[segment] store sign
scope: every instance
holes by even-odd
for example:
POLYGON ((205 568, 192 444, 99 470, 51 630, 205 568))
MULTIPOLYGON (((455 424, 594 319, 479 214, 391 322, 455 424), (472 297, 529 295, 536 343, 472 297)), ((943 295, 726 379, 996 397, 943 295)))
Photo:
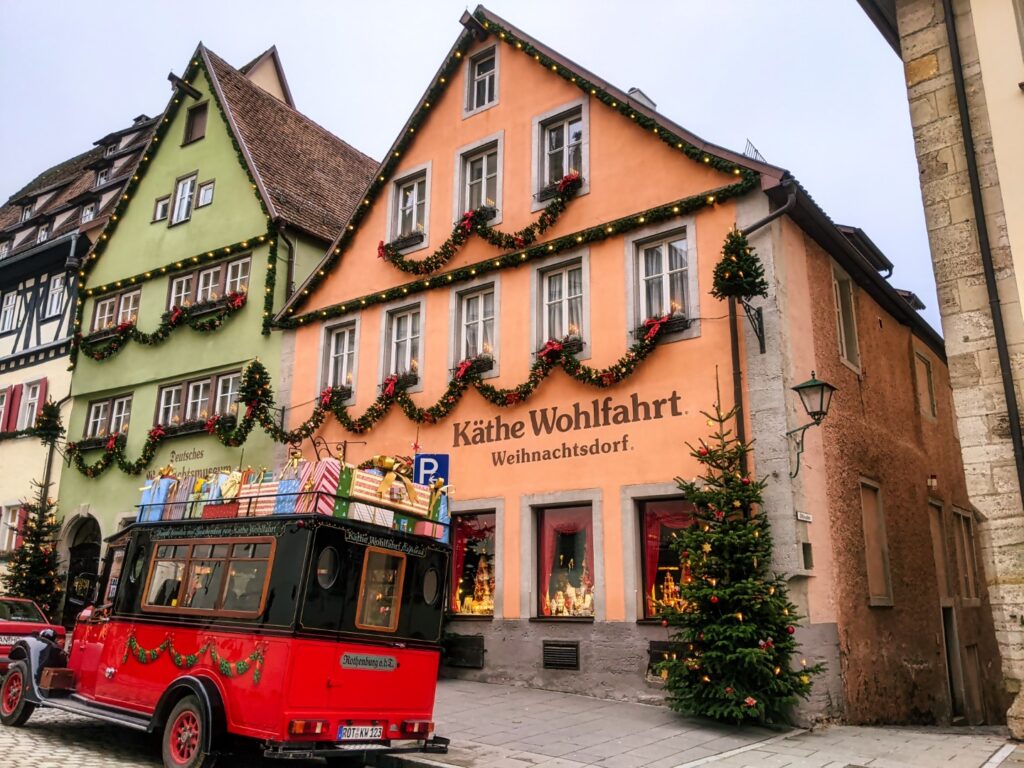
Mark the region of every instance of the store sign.
POLYGON ((342 669, 355 669, 359 670, 391 672, 397 669, 399 665, 397 659, 393 656, 353 653, 344 653, 341 657, 340 661, 342 669))
POLYGON ((373 534, 365 531, 346 528, 344 532, 346 541, 347 542, 365 546, 369 546, 397 551, 413 557, 423 557, 427 554, 425 547, 403 541, 399 541, 389 537, 373 534))

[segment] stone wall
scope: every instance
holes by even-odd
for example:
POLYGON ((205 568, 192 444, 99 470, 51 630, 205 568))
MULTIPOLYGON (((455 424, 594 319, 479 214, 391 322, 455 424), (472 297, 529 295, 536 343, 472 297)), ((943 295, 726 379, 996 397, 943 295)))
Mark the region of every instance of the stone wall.
MULTIPOLYGON (((1009 435, 1006 408, 971 199, 942 4, 940 0, 897 0, 897 16, 926 217, 938 291, 960 439, 971 501, 982 515, 981 538, 1006 687, 1009 694, 1018 694, 1024 674, 1024 514, 1009 435)), ((1024 372, 1024 329, 995 156, 969 0, 957 0, 954 7, 986 219, 1018 395, 1024 372)), ((1024 736, 1024 700, 1019 695, 1008 716, 1011 729, 1017 737, 1024 736)))

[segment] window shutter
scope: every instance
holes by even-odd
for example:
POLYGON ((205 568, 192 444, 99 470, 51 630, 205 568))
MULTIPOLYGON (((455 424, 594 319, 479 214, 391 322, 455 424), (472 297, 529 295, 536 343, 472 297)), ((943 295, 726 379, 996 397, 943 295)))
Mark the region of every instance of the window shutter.
POLYGON ((48 383, 48 379, 44 377, 38 382, 39 386, 39 396, 36 411, 37 418, 41 414, 44 405, 47 399, 48 383))
POLYGON ((15 431, 18 418, 18 413, 22 393, 23 385, 18 384, 11 387, 8 392, 5 416, 5 422, 2 426, 4 431, 15 431))
POLYGON ((22 546, 24 538, 24 529, 27 521, 28 511, 23 505, 19 510, 18 517, 15 544, 16 549, 22 546))

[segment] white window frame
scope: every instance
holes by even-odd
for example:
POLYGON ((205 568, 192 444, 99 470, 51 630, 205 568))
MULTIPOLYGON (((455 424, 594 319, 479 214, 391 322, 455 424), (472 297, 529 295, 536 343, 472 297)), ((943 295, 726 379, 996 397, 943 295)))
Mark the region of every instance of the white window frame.
POLYGON ((138 319, 139 310, 141 302, 141 288, 122 294, 118 303, 117 324, 119 325, 126 322, 136 323, 138 319))
POLYGON ((164 196, 154 200, 153 216, 152 221, 157 222, 167 220, 170 212, 171 196, 164 196))
POLYGON ((49 239, 50 231, 50 223, 44 223, 39 225, 36 237, 36 243, 40 244, 47 241, 49 239))
POLYGON ((6 258, 10 251, 10 240, 5 240, 0 242, 0 259, 6 258))
POLYGON ((89 438, 106 436, 109 425, 111 404, 110 399, 96 402, 90 404, 86 424, 85 438, 89 438))
POLYGON ((13 551, 17 544, 18 532, 20 520, 20 505, 10 505, 6 506, 0 506, 0 510, 3 514, 3 546, 0 550, 6 552, 13 551))
POLYGON ((219 415, 232 415, 237 413, 238 405, 237 398, 240 391, 241 373, 237 372, 217 376, 215 408, 214 412, 219 415))
POLYGON ((590 120, 589 99, 585 97, 564 104, 536 116, 532 119, 531 136, 531 213, 544 209, 551 200, 538 200, 538 193, 547 186, 544 182, 546 162, 545 128, 555 123, 568 118, 574 112, 579 112, 583 125, 583 135, 581 146, 582 185, 576 195, 578 197, 590 192, 590 165, 589 158, 591 125, 590 120))
POLYGON ((109 431, 112 435, 114 432, 123 434, 127 433, 130 423, 132 403, 132 395, 125 396, 114 398, 111 405, 110 414, 109 431))
POLYGON ((654 317, 659 317, 667 314, 671 316, 679 315, 686 316, 689 312, 689 301, 688 278, 690 269, 689 258, 689 243, 684 232, 637 244, 636 259, 638 298, 640 310, 639 317, 641 321, 654 317), (669 247, 671 243, 683 241, 684 267, 672 270, 669 260, 669 247), (658 279, 661 305, 656 312, 648 305, 647 282, 653 279, 658 279), (646 274, 647 265, 646 251, 657 248, 662 262, 660 272, 653 276, 646 274), (682 273, 682 295, 678 310, 672 308, 672 274, 682 273))
POLYGON ((468 180, 466 172, 469 161, 492 149, 496 149, 496 185, 495 204, 496 214, 488 223, 492 225, 498 225, 503 219, 504 150, 504 129, 479 140, 461 147, 454 154, 453 195, 453 221, 459 221, 466 210, 468 180))
POLYGON ((468 57, 465 70, 465 77, 466 85, 464 93, 463 110, 463 119, 467 118, 491 108, 499 104, 500 86, 500 56, 499 47, 494 44, 468 57), (478 79, 476 72, 476 65, 492 57, 495 65, 487 77, 493 80, 491 100, 479 104, 475 102, 476 83, 478 79))
POLYGON ((626 342, 631 345, 637 341, 633 332, 648 318, 643 316, 646 310, 643 299, 640 265, 643 246, 668 241, 682 233, 687 243, 687 267, 686 296, 688 303, 686 310, 689 325, 685 330, 662 334, 659 338, 659 344, 699 337, 701 332, 700 309, 699 260, 697 249, 696 223, 694 217, 684 217, 667 224, 650 225, 634 231, 624 238, 624 265, 627 317, 626 342))
POLYGON ((189 422, 201 420, 209 418, 211 414, 210 404, 213 384, 209 378, 200 379, 187 383, 187 392, 184 421, 189 422))
POLYGON ((4 424, 6 420, 6 411, 7 391, 5 387, 0 390, 0 425, 4 424))
POLYGON ((34 202, 28 204, 23 207, 21 212, 20 223, 23 223, 27 221, 33 216, 34 212, 34 202))
POLYGON ((198 304, 207 301, 215 300, 221 296, 213 294, 220 289, 220 283, 221 271, 225 265, 221 264, 198 272, 196 280, 195 301, 198 304), (212 284, 208 284, 204 285, 204 279, 210 275, 214 275, 215 279, 212 284))
POLYGON ((17 317, 18 295, 18 291, 11 291, 4 294, 0 306, 0 333, 8 332, 14 329, 17 317))
POLYGON ((62 275, 54 274, 49 277, 47 291, 47 298, 45 316, 48 319, 59 316, 62 312, 66 288, 62 275))
POLYGON ((40 404, 41 388, 41 381, 35 381, 23 385, 22 397, 19 409, 16 429, 23 430, 33 426, 37 416, 40 404))
POLYGON ((419 360, 422 354, 423 335, 421 311, 417 305, 390 312, 387 319, 388 357, 387 376, 411 373, 419 374, 419 360), (404 335, 399 335, 401 327, 405 329, 404 335))
POLYGON ((105 146, 104 155, 106 158, 112 155, 119 149, 119 142, 115 142, 105 146))
POLYGON ((190 220, 194 206, 197 187, 197 173, 193 173, 179 179, 176 183, 171 206, 169 227, 190 220))
POLYGON ((459 296, 459 308, 457 319, 456 331, 458 338, 458 356, 460 361, 485 353, 494 356, 495 352, 494 340, 497 323, 497 296, 493 283, 474 289, 461 292, 459 296), (468 329, 471 323, 475 327, 478 338, 478 348, 474 351, 468 348, 468 329), (477 319, 471 322, 467 320, 468 303, 476 299, 479 303, 479 310, 477 319), (486 344, 483 340, 485 326, 489 319, 491 326, 491 349, 484 350, 486 344), (492 305, 491 314, 489 318, 484 315, 484 300, 487 295, 492 295, 492 305))
POLYGON ((547 276, 554 272, 565 271, 578 263, 582 270, 582 283, 583 287, 580 336, 584 343, 582 351, 575 356, 581 360, 590 358, 591 302, 590 258, 589 248, 582 248, 565 254, 557 254, 536 264, 531 273, 531 325, 529 338, 531 346, 530 352, 534 353, 542 347, 549 338, 547 334, 546 299, 547 276))
POLYGON ((170 426, 180 423, 182 419, 182 406, 183 384, 176 384, 160 389, 158 398, 158 419, 157 423, 163 426, 170 426), (177 421, 173 420, 177 415, 177 421))
POLYGON ((491 207, 488 203, 487 188, 493 178, 494 187, 493 208, 497 209, 497 190, 501 182, 500 165, 496 146, 486 146, 475 152, 463 156, 462 181, 462 214, 467 211, 484 207, 491 207), (471 168, 478 163, 480 164, 481 175, 479 179, 473 180, 471 168), (478 190, 480 199, 477 204, 473 204, 472 198, 478 190), (478 184, 479 190, 473 187, 478 184))
POLYGON ((861 371, 860 362, 859 337, 856 319, 856 311, 857 297, 854 282, 850 276, 836 264, 833 263, 832 277, 833 293, 839 357, 843 363, 859 374, 861 371), (849 346, 851 332, 854 349, 852 356, 849 346), (844 296, 849 304, 844 303, 844 296))
POLYGON ((420 297, 411 301, 407 300, 393 303, 382 308, 382 320, 380 324, 379 381, 383 381, 390 376, 393 368, 392 346, 393 334, 393 319, 404 314, 415 312, 419 312, 418 355, 418 365, 415 372, 418 376, 417 383, 405 391, 414 392, 422 391, 425 378, 425 350, 424 345, 427 337, 426 330, 426 305, 424 299, 420 297))
POLYGON ((403 170, 394 183, 390 184, 387 205, 387 242, 391 242, 401 237, 398 223, 400 215, 399 208, 401 187, 422 179, 425 183, 424 213, 423 232, 424 236, 421 242, 399 250, 403 255, 427 248, 429 244, 429 236, 431 209, 432 183, 431 177, 432 163, 428 162, 403 170))
POLYGON ((96 180, 95 187, 99 187, 105 184, 109 181, 110 175, 110 168, 103 168, 96 171, 96 180))
POLYGON ((91 221, 95 218, 96 208, 96 203, 87 203, 82 208, 80 218, 80 223, 87 223, 91 221))
POLYGON ((227 295, 234 292, 247 293, 251 274, 251 258, 248 257, 228 263, 227 267, 224 293, 227 295))
POLYGON ((118 296, 111 296, 105 298, 96 300, 93 316, 93 331, 98 331, 108 329, 114 327, 118 311, 118 296), (105 310, 109 307, 109 313, 105 310))
POLYGON ((331 387, 346 387, 353 389, 355 385, 355 371, 358 355, 358 331, 355 321, 333 325, 327 329, 326 344, 325 374, 326 378, 325 385, 331 387))
POLYGON ((172 278, 170 294, 168 300, 168 310, 172 310, 175 306, 183 308, 191 305, 192 288, 195 277, 195 273, 191 273, 180 277, 172 278), (179 290, 180 285, 185 287, 184 291, 179 290))
POLYGON ((199 184, 195 195, 194 208, 199 208, 211 205, 214 199, 214 192, 215 182, 212 180, 199 184), (205 192, 209 192, 209 199, 203 202, 205 192))

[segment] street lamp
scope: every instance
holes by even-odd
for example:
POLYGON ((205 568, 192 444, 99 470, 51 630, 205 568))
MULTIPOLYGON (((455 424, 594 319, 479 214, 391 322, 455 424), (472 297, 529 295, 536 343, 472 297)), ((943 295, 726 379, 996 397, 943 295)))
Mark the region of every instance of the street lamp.
POLYGON ((806 430, 813 426, 818 426, 827 415, 830 407, 832 396, 837 388, 828 383, 817 379, 813 370, 810 379, 791 388, 799 395, 807 415, 811 418, 811 422, 786 433, 786 437, 793 440, 796 450, 796 465, 790 477, 795 478, 799 472, 800 466, 800 457, 804 449, 804 437, 806 430))

